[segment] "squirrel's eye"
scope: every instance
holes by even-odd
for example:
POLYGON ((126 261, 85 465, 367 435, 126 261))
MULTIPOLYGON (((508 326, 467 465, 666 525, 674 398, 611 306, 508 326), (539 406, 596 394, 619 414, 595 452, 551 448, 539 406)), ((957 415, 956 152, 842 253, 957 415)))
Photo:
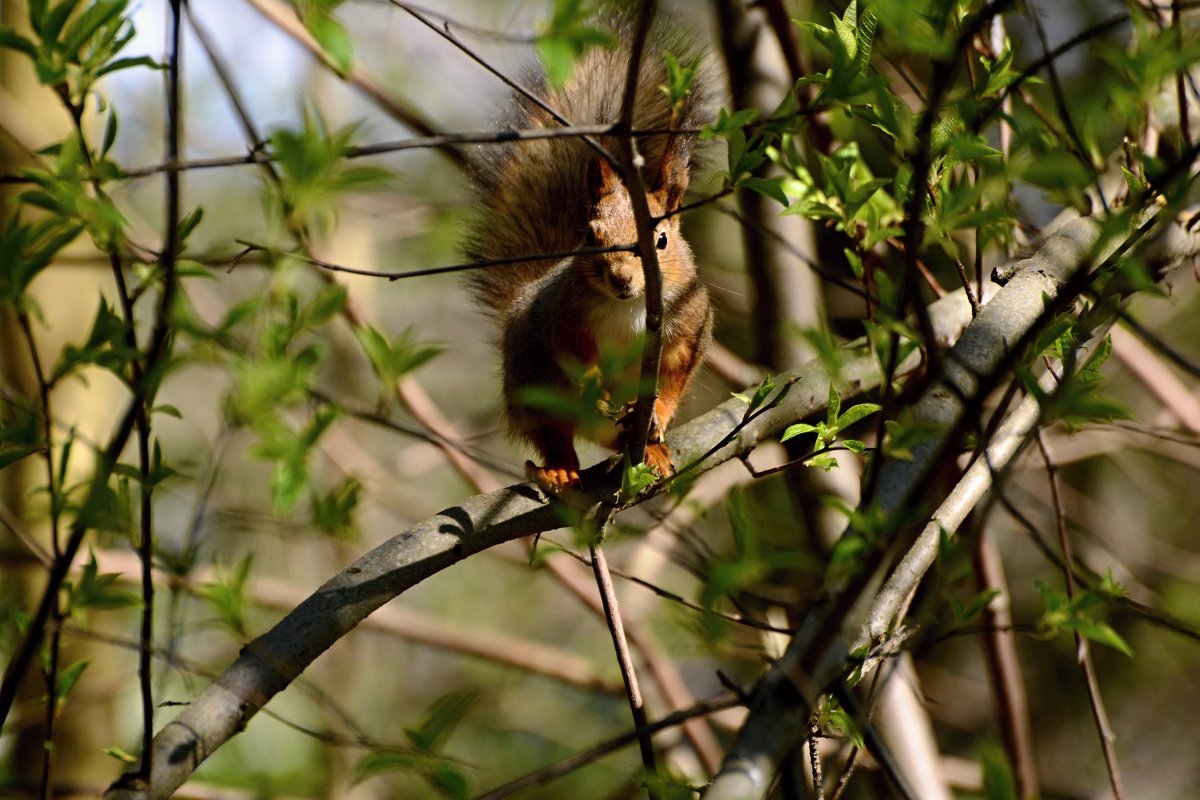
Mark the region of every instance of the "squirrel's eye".
POLYGON ((656 244, 657 249, 661 250, 665 250, 668 244, 668 240, 666 232, 660 232, 657 239, 656 244))

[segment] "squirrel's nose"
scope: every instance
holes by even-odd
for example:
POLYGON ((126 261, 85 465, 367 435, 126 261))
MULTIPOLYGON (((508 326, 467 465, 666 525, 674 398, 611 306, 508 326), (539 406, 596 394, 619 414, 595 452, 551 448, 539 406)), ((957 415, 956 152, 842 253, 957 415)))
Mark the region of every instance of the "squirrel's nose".
POLYGON ((620 296, 624 297, 629 295, 631 289, 632 279, 632 275, 622 271, 609 272, 609 281, 612 286, 620 296))

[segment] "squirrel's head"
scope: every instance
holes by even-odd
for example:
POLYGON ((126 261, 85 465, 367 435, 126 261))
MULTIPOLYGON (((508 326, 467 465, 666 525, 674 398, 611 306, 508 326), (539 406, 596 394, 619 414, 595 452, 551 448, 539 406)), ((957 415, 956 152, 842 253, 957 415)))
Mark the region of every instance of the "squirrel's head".
MULTIPOLYGON (((588 162, 586 181, 590 206, 586 244, 589 248, 637 243, 637 230, 630 197, 619 177, 607 160, 597 156, 588 162)), ((677 169, 674 158, 664 159, 654 186, 646 195, 650 215, 657 220, 653 233, 660 268, 666 285, 678 270, 681 259, 691 260, 690 249, 680 236, 678 209, 686 190, 687 180, 686 164, 677 169)), ((641 260, 635 252, 616 251, 584 257, 582 261, 589 283, 604 294, 614 299, 625 301, 642 296, 645 283, 641 260)))

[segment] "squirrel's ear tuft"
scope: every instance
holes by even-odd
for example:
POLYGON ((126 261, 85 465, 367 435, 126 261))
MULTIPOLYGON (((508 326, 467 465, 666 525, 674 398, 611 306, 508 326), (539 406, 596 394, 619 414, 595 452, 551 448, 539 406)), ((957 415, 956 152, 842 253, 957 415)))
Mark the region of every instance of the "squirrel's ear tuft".
POLYGON ((619 178, 607 160, 601 157, 595 157, 588 161, 586 172, 586 184, 590 202, 594 205, 601 199, 614 191, 619 183, 619 178))
POLYGON ((653 192, 662 204, 663 213, 671 213, 677 210, 681 204, 687 189, 689 179, 688 168, 688 154, 669 144, 663 156, 653 192))

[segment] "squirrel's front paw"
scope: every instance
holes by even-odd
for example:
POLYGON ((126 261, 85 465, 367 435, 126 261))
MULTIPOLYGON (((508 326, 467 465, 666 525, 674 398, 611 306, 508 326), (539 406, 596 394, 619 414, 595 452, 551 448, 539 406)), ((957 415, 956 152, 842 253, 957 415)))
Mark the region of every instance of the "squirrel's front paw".
POLYGON ((526 461, 525 468, 525 476, 527 480, 535 482, 542 490, 551 495, 558 495, 570 490, 576 490, 580 488, 580 479, 578 469, 574 467, 554 467, 548 464, 544 467, 539 467, 531 461, 526 461))
POLYGON ((662 442, 647 444, 644 461, 662 478, 670 477, 675 471, 671 452, 668 446, 662 442))

